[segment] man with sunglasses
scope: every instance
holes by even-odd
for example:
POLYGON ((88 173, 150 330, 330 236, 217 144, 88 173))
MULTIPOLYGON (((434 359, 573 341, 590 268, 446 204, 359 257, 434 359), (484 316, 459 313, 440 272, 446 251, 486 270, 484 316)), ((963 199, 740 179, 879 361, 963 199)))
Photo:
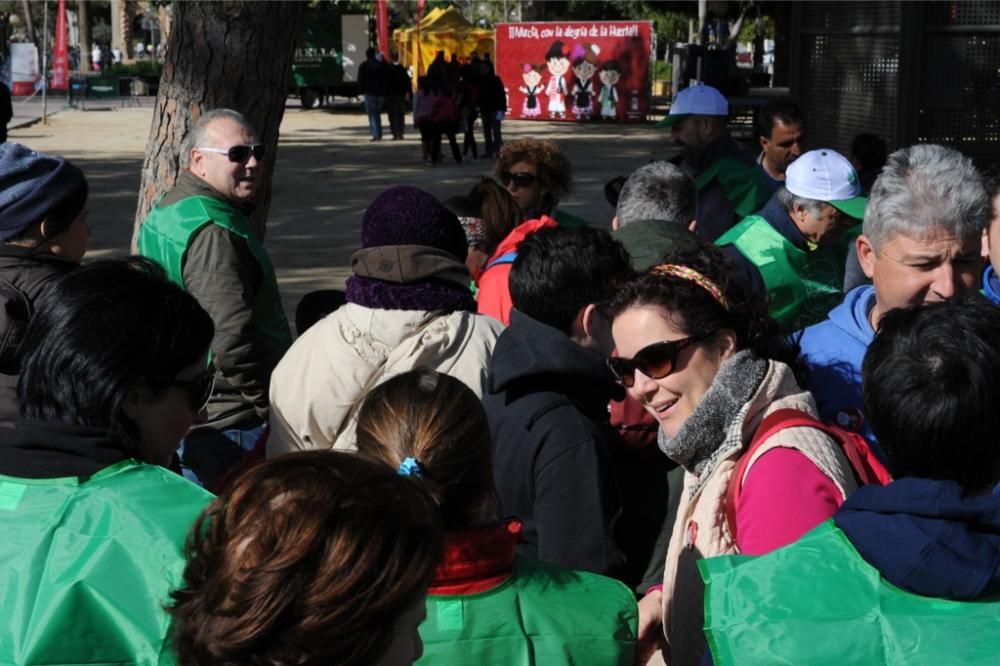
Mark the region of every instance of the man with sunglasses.
POLYGON ((268 254, 252 231, 248 217, 252 210, 265 149, 245 117, 232 110, 220 109, 205 113, 192 130, 181 157, 187 168, 179 174, 175 187, 157 203, 139 230, 138 252, 163 266, 169 278, 193 294, 212 317, 216 327, 211 349, 217 380, 208 402, 206 424, 191 431, 178 450, 185 476, 211 489, 257 445, 266 428, 269 411, 268 392, 272 371, 291 343, 290 329, 281 304, 275 273, 268 254))
POLYGON ((657 124, 657 128, 669 127, 671 141, 682 150, 681 155, 671 160, 694 177, 698 190, 698 222, 696 233, 705 241, 712 242, 746 216, 753 214, 765 204, 771 193, 763 173, 750 154, 743 150, 730 136, 726 125, 729 112, 728 101, 716 88, 705 85, 695 85, 678 92, 667 116, 657 124))

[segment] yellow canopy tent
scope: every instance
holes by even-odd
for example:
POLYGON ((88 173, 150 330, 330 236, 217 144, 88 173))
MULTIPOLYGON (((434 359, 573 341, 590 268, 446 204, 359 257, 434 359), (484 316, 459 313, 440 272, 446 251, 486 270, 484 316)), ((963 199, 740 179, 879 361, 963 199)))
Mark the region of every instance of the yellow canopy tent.
POLYGON ((398 29, 394 31, 393 41, 401 62, 406 67, 412 67, 417 77, 424 74, 438 52, 444 50, 446 59, 450 60, 453 53, 458 55, 460 60, 468 60, 475 52, 482 56, 488 52, 493 59, 495 52, 494 31, 476 27, 467 21, 453 5, 445 9, 435 8, 426 15, 417 27, 398 29))

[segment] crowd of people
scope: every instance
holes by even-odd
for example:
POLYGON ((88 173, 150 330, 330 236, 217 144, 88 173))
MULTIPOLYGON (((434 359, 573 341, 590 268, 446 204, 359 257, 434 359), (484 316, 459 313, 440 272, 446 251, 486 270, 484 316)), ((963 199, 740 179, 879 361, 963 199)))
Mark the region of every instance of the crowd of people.
MULTIPOLYGON (((606 193, 615 209, 606 224, 588 225, 558 208, 572 188, 572 167, 557 143, 544 139, 486 140, 495 175, 443 201, 416 187, 396 183, 366 207, 345 291, 313 293, 300 302, 293 339, 270 257, 249 223, 265 149, 255 128, 236 110, 204 112, 182 146, 182 173, 139 228, 138 256, 82 263, 89 233, 87 177, 69 162, 10 142, 0 145, 0 503, 6 538, 0 548, 0 663, 352 664, 554 664, 989 663, 1000 658, 995 616, 1000 608, 1000 432, 1000 238, 1000 179, 950 147, 917 144, 886 153, 884 140, 861 135, 847 157, 830 148, 804 149, 805 120, 795 103, 778 99, 761 110, 757 157, 726 133, 727 100, 710 86, 682 90, 661 124, 681 153, 674 161, 643 164, 606 193)), ((446 91, 465 90, 463 74, 441 59, 421 85, 414 108, 444 97, 464 129, 468 116, 446 91)), ((381 136, 381 96, 374 88, 365 96, 374 140, 381 136)), ((442 141, 421 125, 432 164, 442 141)), ((365 78, 386 66, 372 57, 365 78)), ((444 130, 459 161, 455 130, 444 130)))
POLYGON ((502 127, 508 104, 505 85, 496 72, 488 53, 482 59, 476 53, 466 62, 460 62, 455 54, 447 61, 444 51, 439 51, 428 67, 426 76, 419 76, 414 92, 409 72, 399 62, 396 52, 391 52, 388 61, 373 49, 368 49, 365 62, 359 68, 358 80, 368 118, 371 141, 382 141, 382 111, 387 111, 393 140, 403 140, 405 133, 405 108, 407 99, 411 100, 413 126, 421 136, 422 158, 425 165, 434 166, 442 162, 442 141, 447 138, 455 164, 480 157, 475 131, 476 119, 481 121, 484 143, 483 158, 492 159, 497 157, 503 144, 502 127), (461 150, 458 144, 458 132, 462 134, 461 150))

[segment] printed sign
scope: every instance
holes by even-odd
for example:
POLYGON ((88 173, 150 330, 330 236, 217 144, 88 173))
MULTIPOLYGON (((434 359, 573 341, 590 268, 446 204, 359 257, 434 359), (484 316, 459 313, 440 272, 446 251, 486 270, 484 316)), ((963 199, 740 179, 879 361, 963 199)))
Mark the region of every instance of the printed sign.
POLYGON ((650 108, 650 85, 651 21, 624 21, 602 22, 569 21, 534 23, 501 23, 496 26, 496 70, 506 86, 508 99, 508 118, 574 121, 598 120, 603 121, 640 122, 645 120, 650 108))

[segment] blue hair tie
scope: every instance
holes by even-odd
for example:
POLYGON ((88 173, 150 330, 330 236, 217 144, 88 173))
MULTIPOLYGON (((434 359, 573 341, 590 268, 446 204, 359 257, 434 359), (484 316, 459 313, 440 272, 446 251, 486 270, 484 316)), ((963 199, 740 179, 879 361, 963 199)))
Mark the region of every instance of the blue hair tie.
POLYGON ((413 457, 406 457, 400 465, 398 469, 398 474, 402 476, 413 476, 417 478, 421 478, 423 469, 421 463, 413 457))

